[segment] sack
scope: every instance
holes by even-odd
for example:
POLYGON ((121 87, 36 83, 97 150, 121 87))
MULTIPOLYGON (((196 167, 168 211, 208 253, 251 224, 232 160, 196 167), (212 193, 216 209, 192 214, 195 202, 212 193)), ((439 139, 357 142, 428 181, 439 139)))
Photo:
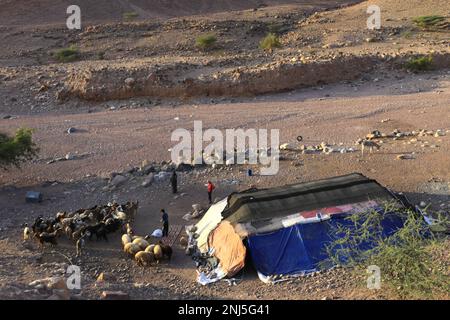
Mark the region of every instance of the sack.
POLYGON ((162 230, 160 229, 156 229, 156 231, 155 229, 151 235, 152 236, 157 238, 161 238, 163 234, 162 235, 162 230))

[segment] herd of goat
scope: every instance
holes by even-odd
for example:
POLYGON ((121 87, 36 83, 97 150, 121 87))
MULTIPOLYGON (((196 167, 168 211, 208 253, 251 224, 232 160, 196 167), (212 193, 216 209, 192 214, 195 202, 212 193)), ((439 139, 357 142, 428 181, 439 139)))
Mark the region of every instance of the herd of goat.
POLYGON ((67 238, 76 242, 83 237, 88 237, 91 241, 95 234, 97 240, 103 239, 107 241, 107 234, 115 232, 119 230, 126 232, 126 227, 133 220, 137 213, 138 207, 138 202, 127 202, 126 204, 120 205, 116 203, 112 203, 102 206, 95 206, 89 209, 81 209, 77 211, 69 213, 65 212, 58 212, 55 218, 45 219, 41 216, 37 217, 31 227, 25 224, 24 235, 24 241, 35 237, 42 246, 46 243, 56 245, 58 236, 66 235, 67 238))
POLYGON ((92 240, 95 234, 97 240, 103 239, 108 241, 107 234, 116 232, 120 230, 123 234, 121 238, 125 253, 136 261, 138 265, 145 267, 154 263, 158 263, 162 260, 166 260, 170 261, 172 254, 172 248, 161 241, 155 244, 148 243, 150 236, 142 237, 135 235, 131 227, 131 223, 134 219, 137 213, 138 207, 138 202, 128 202, 123 205, 112 203, 102 206, 98 206, 88 209, 81 209, 72 213, 62 212, 58 212, 55 218, 45 219, 41 216, 37 217, 31 227, 25 224, 24 233, 24 242, 34 238, 39 242, 42 248, 47 243, 53 245, 57 245, 57 238, 63 235, 76 243, 77 251, 77 256, 81 253, 80 242, 83 242, 85 238, 92 240))

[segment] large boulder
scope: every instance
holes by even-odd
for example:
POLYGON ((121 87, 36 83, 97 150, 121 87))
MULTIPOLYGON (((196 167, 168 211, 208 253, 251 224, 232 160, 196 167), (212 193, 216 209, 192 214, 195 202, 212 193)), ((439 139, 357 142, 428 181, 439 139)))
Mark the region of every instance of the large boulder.
POLYGON ((149 164, 150 165, 143 166, 141 170, 144 175, 147 175, 151 173, 156 171, 155 167, 153 165, 149 164))
POLYGON ((110 183, 114 186, 118 186, 121 185, 127 181, 127 178, 119 174, 115 176, 114 175, 114 179, 113 177, 110 183))
POLYGON ((154 179, 154 175, 155 174, 151 173, 147 175, 144 179, 142 183, 142 185, 143 187, 147 187, 151 185, 153 183, 154 179))
POLYGON ((171 174, 170 172, 162 171, 160 172, 154 176, 155 181, 158 182, 162 182, 166 181, 170 178, 171 174))

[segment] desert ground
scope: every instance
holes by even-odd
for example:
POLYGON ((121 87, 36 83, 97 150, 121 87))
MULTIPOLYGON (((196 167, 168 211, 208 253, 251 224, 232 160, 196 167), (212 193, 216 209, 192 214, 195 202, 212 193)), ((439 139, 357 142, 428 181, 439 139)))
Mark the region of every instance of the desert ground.
POLYGON ((139 201, 139 211, 133 226, 138 234, 148 234, 160 226, 160 208, 169 211, 171 224, 181 226, 196 223, 182 218, 196 202, 208 208, 205 182, 210 179, 216 186, 214 198, 221 199, 231 193, 254 186, 262 188, 319 179, 359 171, 394 191, 404 193, 413 204, 425 203, 431 212, 448 214, 450 209, 450 57, 448 21, 436 30, 420 30, 411 21, 414 17, 432 14, 448 15, 450 8, 448 1, 305 1, 193 1, 188 7, 180 1, 113 1, 109 3, 80 1, 81 10, 86 12, 82 30, 67 30, 64 26, 68 1, 0 1, 0 46, 0 131, 12 134, 19 127, 34 128, 33 138, 40 150, 38 157, 20 167, 0 171, 0 299, 44 299, 55 296, 28 286, 31 281, 64 273, 66 265, 74 263, 82 268, 82 290, 73 294, 72 299, 98 299, 103 290, 121 290, 134 299, 398 299, 394 292, 365 289, 365 279, 359 279, 346 269, 338 269, 273 285, 263 284, 249 264, 234 282, 223 281, 205 287, 197 283, 195 266, 180 244, 175 240, 173 260, 144 270, 123 254, 119 233, 110 236, 108 242, 88 241, 84 256, 75 258, 75 244, 62 238, 57 247, 40 249, 36 243, 24 246, 22 242, 23 223, 32 223, 38 215, 53 216, 60 211, 72 211, 110 202, 139 201), (150 163, 163 168, 170 159, 171 133, 178 128, 192 130, 195 120, 202 120, 204 129, 280 129, 280 144, 292 143, 298 150, 282 152, 279 173, 273 176, 260 176, 258 165, 200 166, 179 174, 179 193, 173 196, 168 180, 156 181, 145 187, 141 185, 146 176, 138 169, 150 163), (362 155, 356 140, 375 130, 385 133, 431 131, 415 138, 383 139, 379 150, 362 155), (415 73, 401 67, 405 60, 420 54, 432 55, 436 64, 432 70, 415 73), (382 10, 382 29, 366 30, 366 10, 369 4, 379 4, 382 10), (282 46, 271 53, 259 49, 258 42, 269 30, 279 33, 282 46), (77 61, 65 63, 55 60, 53 52, 73 44, 80 50, 77 61), (195 37, 212 32, 219 37, 216 46, 206 51, 195 48, 195 37), (300 152, 300 145, 317 145, 322 142, 349 152, 316 153, 300 152), (40 191, 44 198, 42 204, 25 203, 25 192, 40 191), (123 19, 126 12, 138 13, 132 21, 123 19), (115 186, 113 178, 119 174, 126 178, 115 186), (107 274, 107 282, 95 281, 102 272, 107 274), (245 171, 251 167, 256 175, 248 177, 245 171), (131 77, 133 86, 123 85, 131 77), (300 135, 304 138, 301 143, 295 140, 300 135))

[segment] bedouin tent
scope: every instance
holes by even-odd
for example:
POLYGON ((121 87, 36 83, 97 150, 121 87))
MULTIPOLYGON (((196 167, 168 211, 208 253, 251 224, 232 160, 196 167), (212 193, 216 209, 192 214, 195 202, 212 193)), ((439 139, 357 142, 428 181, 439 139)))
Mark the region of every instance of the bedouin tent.
MULTIPOLYGON (((346 217, 352 214, 364 212, 368 210, 382 210, 387 202, 399 206, 403 205, 392 193, 377 182, 358 173, 314 181, 266 189, 254 189, 233 193, 225 199, 212 206, 196 226, 198 245, 201 252, 210 252, 219 262, 217 275, 232 277, 244 267, 245 257, 248 251, 261 280, 267 281, 277 275, 296 275, 316 271, 320 262, 326 259, 325 247, 334 236, 333 231, 339 226, 351 227, 346 217), (243 242, 245 238, 247 243, 247 248, 243 242)), ((397 215, 387 215, 382 223, 384 236, 388 236, 402 226, 402 219, 397 215)))

